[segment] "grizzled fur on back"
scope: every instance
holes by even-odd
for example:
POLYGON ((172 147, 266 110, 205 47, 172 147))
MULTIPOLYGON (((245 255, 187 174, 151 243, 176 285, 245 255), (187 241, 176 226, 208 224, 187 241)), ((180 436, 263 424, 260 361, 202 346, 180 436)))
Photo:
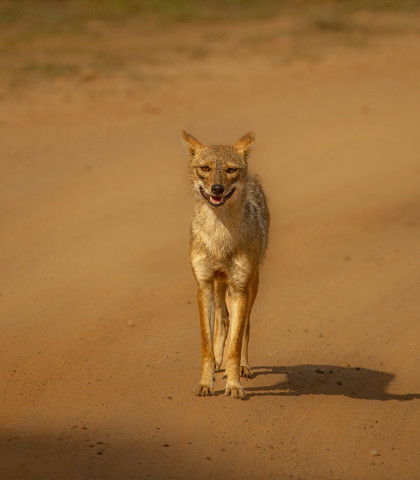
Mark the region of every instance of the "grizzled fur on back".
POLYGON ((255 137, 251 131, 233 145, 220 145, 206 146, 190 135, 183 131, 183 140, 190 157, 188 174, 194 196, 193 215, 190 232, 190 257, 192 269, 198 286, 198 297, 202 342, 202 379, 193 391, 198 396, 211 395, 214 390, 214 373, 222 364, 224 346, 229 326, 229 316, 224 298, 227 291, 231 294, 231 310, 232 336, 226 368, 227 380, 225 394, 237 398, 245 398, 245 393, 240 383, 240 376, 250 377, 251 373, 248 363, 248 348, 250 313, 258 290, 259 268, 263 260, 268 241, 269 214, 263 190, 257 177, 248 173, 248 156, 255 137))

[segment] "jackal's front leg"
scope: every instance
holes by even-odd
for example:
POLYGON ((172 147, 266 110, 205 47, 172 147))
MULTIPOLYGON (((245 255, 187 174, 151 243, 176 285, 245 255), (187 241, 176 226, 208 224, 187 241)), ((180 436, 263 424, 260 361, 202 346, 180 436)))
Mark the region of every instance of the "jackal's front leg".
POLYGON ((215 360, 213 350, 214 304, 214 291, 213 282, 199 283, 198 294, 198 303, 200 318, 201 339, 202 349, 202 370, 201 379, 194 389, 194 394, 200 396, 208 396, 214 393, 215 360))
POLYGON ((226 303, 226 291, 227 287, 225 282, 216 279, 214 287, 215 309, 215 320, 214 343, 214 351, 216 366, 216 371, 219 371, 223 360, 223 353, 229 326, 229 318, 226 303))
POLYGON ((240 366, 242 345, 247 314, 249 298, 249 291, 233 291, 231 301, 231 339, 228 358, 226 366, 226 371, 227 381, 225 391, 225 395, 236 398, 245 399, 246 395, 240 383, 240 377, 241 371, 240 366))

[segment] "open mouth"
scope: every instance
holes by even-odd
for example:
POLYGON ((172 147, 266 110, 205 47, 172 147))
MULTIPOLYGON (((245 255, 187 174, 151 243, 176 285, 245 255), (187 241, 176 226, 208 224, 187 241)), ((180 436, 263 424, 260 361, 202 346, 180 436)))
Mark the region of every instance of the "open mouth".
POLYGON ((200 187, 200 191, 202 195, 209 203, 211 205, 215 207, 223 205, 227 199, 229 199, 233 194, 235 190, 235 188, 232 189, 228 194, 223 196, 209 195, 206 193, 202 187, 200 187))

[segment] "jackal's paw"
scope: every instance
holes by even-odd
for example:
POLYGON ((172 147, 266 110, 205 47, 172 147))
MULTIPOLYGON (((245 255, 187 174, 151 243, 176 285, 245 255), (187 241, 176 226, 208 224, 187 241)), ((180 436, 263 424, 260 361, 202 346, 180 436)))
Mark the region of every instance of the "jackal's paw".
POLYGON ((241 377, 250 378, 254 377, 253 376, 251 372, 251 370, 249 366, 247 365, 242 365, 241 368, 241 377))
POLYGON ((240 385, 232 385, 230 386, 226 386, 225 392, 225 396, 229 396, 233 398, 238 399, 245 400, 247 397, 243 389, 240 385))
POLYGON ((214 393, 214 389, 207 385, 204 385, 200 383, 195 386, 193 390, 194 395, 199 396, 212 396, 214 393))

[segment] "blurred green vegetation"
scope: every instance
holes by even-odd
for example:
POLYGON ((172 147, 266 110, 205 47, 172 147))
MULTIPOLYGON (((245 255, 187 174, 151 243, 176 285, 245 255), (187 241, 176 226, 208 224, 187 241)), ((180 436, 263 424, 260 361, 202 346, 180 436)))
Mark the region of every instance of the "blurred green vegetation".
POLYGON ((325 45, 340 44, 363 46, 371 35, 410 33, 420 34, 418 15, 420 11, 420 0, 180 0, 0 0, 0 79, 13 87, 30 84, 38 80, 77 78, 88 82, 93 78, 111 75, 117 72, 131 79, 144 80, 163 73, 145 73, 144 65, 156 67, 175 62, 179 59, 200 60, 225 51, 224 39, 230 38, 231 22, 249 21, 237 35, 237 43, 229 48, 236 49, 241 44, 259 51, 270 51, 276 39, 292 38, 293 42, 284 57, 285 62, 298 58, 313 59, 319 57, 325 45), (282 16, 288 20, 284 23, 268 22, 261 29, 258 21, 282 16), (155 43, 158 34, 177 30, 179 25, 182 35, 162 37, 155 43), (188 37, 188 30, 195 33, 195 42, 188 37), (386 21, 375 12, 387 12, 386 21), (366 16, 356 14, 362 11, 371 12, 366 16), (193 21, 199 27, 194 29, 193 21))
MULTIPOLYGON (((0 26, 26 25, 32 29, 41 30, 45 33, 82 32, 86 23, 93 19, 111 22, 122 22, 132 18, 142 17, 165 21, 179 22, 236 20, 266 18, 282 14, 306 17, 332 18, 337 15, 350 14, 363 10, 370 11, 408 11, 420 9, 420 0, 60 0, 59 0, 0 0, 0 26)), ((331 27, 327 21, 326 28, 331 27)))

